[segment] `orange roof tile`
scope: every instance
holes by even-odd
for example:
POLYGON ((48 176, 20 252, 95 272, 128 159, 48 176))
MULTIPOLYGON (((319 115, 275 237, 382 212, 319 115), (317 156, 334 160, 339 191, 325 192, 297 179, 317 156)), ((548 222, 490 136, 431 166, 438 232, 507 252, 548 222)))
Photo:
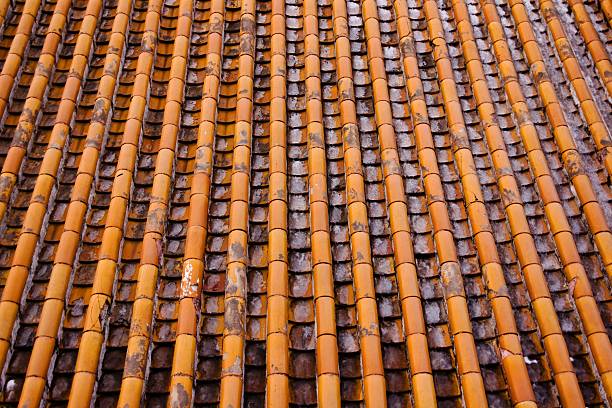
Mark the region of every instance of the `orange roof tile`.
POLYGON ((612 3, 608 0, 447 0, 0 0, 0 366, 1 406, 271 406, 515 406, 609 406, 612 402, 612 310, 611 103, 612 3))

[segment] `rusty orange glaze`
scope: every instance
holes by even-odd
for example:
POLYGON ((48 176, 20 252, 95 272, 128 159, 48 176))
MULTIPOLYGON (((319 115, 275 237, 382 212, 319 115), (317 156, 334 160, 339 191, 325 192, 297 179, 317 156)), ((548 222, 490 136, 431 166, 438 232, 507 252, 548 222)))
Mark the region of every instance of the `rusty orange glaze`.
MULTIPOLYGON (((118 4, 107 56, 104 65, 105 71, 96 100, 94 113, 88 131, 85 150, 77 172, 77 177, 66 217, 67 221, 60 239, 58 254, 55 259, 40 318, 45 322, 38 327, 32 352, 35 357, 30 359, 19 406, 35 406, 40 404, 46 383, 46 374, 50 368, 59 327, 62 321, 65 300, 79 240, 82 234, 85 210, 88 206, 90 193, 97 167, 107 119, 111 108, 111 100, 114 94, 131 8, 131 1, 124 0, 118 4)), ((89 16, 97 17, 103 2, 92 2, 89 16)), ((84 33, 82 38, 86 38, 93 33, 84 33)), ((53 152, 54 148, 46 151, 53 152)))
POLYGON ((124 230, 127 207, 130 197, 135 166, 140 145, 142 129, 142 120, 145 112, 152 68, 156 48, 162 1, 154 0, 149 3, 142 43, 142 52, 138 59, 137 72, 130 104, 128 118, 125 128, 113 184, 110 205, 99 252, 93 285, 88 303, 83 331, 68 403, 68 407, 77 407, 89 404, 92 399, 100 360, 100 351, 104 342, 107 315, 106 311, 112 301, 120 248, 124 230))
MULTIPOLYGON (((609 176, 612 174, 612 144, 609 131, 601 115, 590 90, 582 74, 580 66, 560 20, 557 14, 556 7, 550 0, 539 1, 541 14, 543 15, 549 29, 558 54, 562 62, 563 68, 578 99, 583 116, 587 123, 591 135, 604 162, 609 176)), ((605 81, 607 89, 612 89, 612 72, 606 52, 602 53, 606 58, 601 57, 594 61, 598 69, 602 64, 597 65, 598 60, 608 61, 608 66, 604 69, 602 77, 605 81)), ((597 45, 598 41, 592 41, 587 44, 597 45)))
MULTIPOLYGON (((318 402, 323 407, 340 407, 340 384, 339 371, 334 284, 331 241, 329 221, 329 205, 326 160, 326 149, 323 116, 318 9, 317 0, 305 0, 303 4, 304 68, 308 156, 308 179, 310 214, 310 235, 312 251, 312 269, 314 289, 314 299, 316 335, 316 355, 322 357, 317 359, 317 374, 318 402)), ((376 314, 376 304, 360 302, 359 293, 363 285, 356 276, 355 284, 360 332, 364 332, 374 324, 371 316, 376 314)), ((376 353, 380 353, 380 344, 377 350, 372 348, 377 344, 364 342, 364 337, 360 339, 361 343, 364 383, 367 404, 368 396, 369 374, 366 370, 371 360, 376 364, 382 361, 376 353)), ((362 250, 353 246, 353 252, 362 250)), ((370 249, 368 244, 366 251, 370 249)))
POLYGON ((238 66, 238 76, 232 171, 231 178, 231 193, 227 258, 227 270, 225 288, 224 328, 222 346, 222 366, 220 386, 220 407, 225 408, 237 407, 241 405, 244 380, 244 356, 246 327, 248 244, 248 228, 250 193, 252 134, 253 83, 255 50, 255 0, 241 0, 240 25, 240 50, 238 66))
POLYGON ((606 18, 609 27, 612 27, 612 0, 602 0, 599 2, 599 6, 604 14, 606 18))
POLYGON ((284 0, 272 0, 271 26, 270 101, 270 114, 269 187, 268 230, 268 272, 266 334, 266 347, 270 352, 266 361, 266 406, 272 408, 289 406, 290 397, 289 374, 290 367, 289 348, 290 341, 288 331, 289 299, 288 254, 287 157, 287 110, 286 106, 287 90, 286 21, 284 0))
MULTIPOLYGON (((417 136, 421 166, 427 169, 424 178, 437 244, 441 266, 442 279, 445 284, 447 302, 449 310, 450 325, 455 339, 455 351, 459 361, 458 365, 466 406, 488 406, 485 394, 471 326, 465 323, 469 322, 469 315, 463 282, 451 231, 451 226, 444 200, 444 195, 432 141, 426 132, 417 136), (435 211, 430 208, 436 205, 440 208, 435 211), (460 336, 467 340, 459 342, 460 336)), ((451 66, 446 43, 437 7, 434 1, 427 0, 422 3, 430 39, 433 45, 434 58, 447 117, 454 157, 463 188, 468 213, 476 240, 481 266, 489 264, 492 273, 489 277, 497 286, 501 283, 499 274, 494 279, 497 261, 495 246, 486 245, 492 229, 488 222, 474 162, 469 149, 469 142, 451 66), (481 247, 485 249, 485 253, 481 252, 481 247)), ((520 347, 509 340, 510 353, 520 352, 520 347)), ((515 330, 510 323, 510 334, 515 330)), ((489 275, 488 270, 483 267, 485 275, 489 275)), ((420 111, 421 116, 426 111, 420 111)))
MULTIPOLYGON (((565 212, 563 208, 538 138, 537 131, 529 116, 525 98, 517 82, 517 76, 505 37, 502 30, 498 12, 493 3, 483 1, 482 6, 494 50, 500 69, 500 73, 505 82, 505 90, 517 121, 524 146, 528 153, 530 165, 537 182, 549 224, 554 237, 567 280, 575 285, 572 292, 579 313, 583 321, 583 327, 595 359, 606 393, 610 396, 610 375, 612 367, 612 350, 603 321, 596 305, 588 279, 578 253, 565 212)), ((547 299, 547 287, 542 287, 543 300, 541 310, 535 312, 541 315, 541 319, 547 319, 549 323, 540 327, 543 335, 550 330, 558 340, 545 341, 555 374, 562 403, 569 404, 576 400, 581 401, 582 396, 569 357, 564 351, 561 341, 561 328, 549 320, 550 311, 554 309, 547 299)), ((534 290, 540 287, 533 285, 534 290)), ((533 303, 538 302, 536 296, 533 303)))
MULTIPOLYGON (((606 88, 609 97, 612 98, 612 65, 609 54, 592 22, 591 18, 582 0, 568 0, 568 3, 573 13, 578 28, 599 75, 599 78, 606 88)), ((575 87, 579 87, 588 90, 586 83, 582 80, 575 80, 576 84, 575 87)))
MULTIPOLYGON (((502 363, 508 382, 513 403, 523 406, 535 406, 535 397, 530 382, 522 352, 520 342, 504 276, 491 227, 483 201, 483 193, 476 174, 474 160, 470 152, 466 133, 461 131, 465 124, 456 127, 463 136, 463 141, 458 135, 453 141, 456 156, 463 153, 458 161, 463 163, 459 168, 459 173, 464 181, 464 197, 475 239, 481 268, 486 279, 497 325, 499 347, 503 350, 502 363)), ((434 145, 424 98, 423 86, 416 69, 416 58, 414 41, 407 19, 407 9, 399 3, 396 7, 398 19, 404 18, 398 26, 404 50, 404 70, 411 99, 411 106, 421 166, 427 170, 425 187, 441 184, 438 166, 433 149, 434 145)), ((454 3, 455 17, 459 26, 464 23, 459 32, 464 50, 464 57, 468 65, 474 57, 475 44, 471 33, 471 26, 465 28, 467 9, 463 3, 463 14, 457 12, 458 4, 454 3)), ((480 117, 483 121, 492 125, 484 127, 489 139, 495 138, 496 144, 503 143, 500 130, 491 118, 480 117)), ((439 26, 440 22, 437 7, 429 9, 429 27, 439 26)), ((443 55, 448 52, 443 38, 430 31, 431 41, 440 43, 434 47, 444 47, 438 55, 443 55)), ((473 85, 478 103, 480 98, 490 99, 487 86, 478 88, 473 85), (478 89, 484 91, 479 94, 478 89)), ((450 227, 450 220, 447 212, 437 221, 434 217, 434 223, 441 222, 450 227)), ((450 95, 447 99, 451 101, 458 100, 455 86, 450 88, 450 95)), ((448 109, 457 109, 457 105, 446 103, 448 109)), ((441 81, 448 79, 452 81, 452 76, 444 77, 440 74, 441 81)), ((428 194, 435 195, 436 189, 432 187, 428 194)), ((453 124, 449 122, 452 138, 453 124)), ((434 200, 429 207, 439 204, 434 200)), ((433 217, 437 213, 432 211, 433 217)))
MULTIPOLYGON (((3 66, 0 75, 0 117, 3 116, 11 94, 17 74, 24 58, 25 51, 29 43, 33 28, 37 18, 42 0, 28 0, 24 5, 16 32, 12 41, 10 49, 3 66)), ((5 1, 6 5, 10 2, 5 1)))
MULTIPOLYGON (((393 125, 386 73, 384 67, 383 54, 376 2, 372 0, 361 0, 361 13, 365 30, 365 38, 367 45, 367 57, 373 92, 373 99, 379 143, 381 152, 382 168, 384 177, 387 206, 396 203, 406 203, 406 199, 397 149, 395 131, 393 125)), ((382 357, 380 357, 380 365, 375 365, 371 376, 373 385, 369 387, 371 394, 367 396, 368 388, 366 384, 366 404, 373 406, 381 403, 379 399, 385 392, 385 381, 382 364, 382 357)), ((376 340, 372 348, 375 352, 380 353, 378 323, 376 313, 372 313, 369 333, 373 333, 372 338, 376 340)), ((407 226, 405 229, 394 234, 393 239, 396 248, 410 243, 410 236, 407 226)), ((400 265, 412 259, 412 251, 396 251, 396 264, 400 265), (402 255, 408 257, 402 259, 402 255)), ((392 220, 401 221, 401 217, 396 218, 391 214, 392 220)), ((359 322, 362 329, 365 327, 364 323, 359 322)), ((375 303, 374 298, 366 299, 375 303)), ((398 210, 403 213, 401 205, 398 210)), ((364 378, 366 373, 364 368, 364 378)))
POLYGON ((193 397, 193 387, 196 357, 196 342, 200 310, 199 301, 202 295, 202 281, 204 273, 203 255, 207 236, 208 214, 213 163, 214 147, 219 89, 222 66, 223 39, 225 20, 225 2, 221 0, 213 0, 210 9, 206 73, 204 80, 196 153, 191 192, 189 200, 189 222, 187 228, 178 306, 178 321, 172 366, 170 389, 168 407, 190 405, 193 397))
POLYGON ((176 155, 176 149, 180 123, 181 111, 183 107, 186 70, 190 42, 193 10, 193 0, 181 0, 179 6, 176 36, 174 40, 172 59, 168 84, 168 92, 165 103, 161 135, 155 168, 151 195, 143 241, 143 246, 138 273, 135 302, 133 306, 130 330, 118 406, 125 407, 139 407, 145 384, 151 339, 151 331, 159 270, 163 257, 163 243, 176 155))
MULTIPOLYGON (((526 252, 535 255, 529 259, 523 257, 519 259, 532 301, 541 330, 546 328, 548 323, 553 322, 554 326, 560 327, 556 314, 547 314, 545 318, 536 310, 544 307, 551 310, 553 305, 548 291, 538 292, 533 289, 545 283, 545 279, 534 241, 529 228, 516 178, 514 176, 504 141, 498 125, 492 98, 485 80, 484 70, 476 45, 467 7, 464 0, 453 0, 453 9, 462 45, 463 52, 478 108, 479 115, 484 125, 485 133, 497 175, 498 187, 503 193, 503 199, 507 217, 512 231, 514 244, 518 247, 529 248, 526 252)), ((555 351, 547 348, 549 360, 561 359, 568 363, 570 359, 567 348, 559 330, 552 333, 542 332, 543 337, 551 335, 556 336, 563 346, 555 351)), ((514 391, 513 403, 518 404, 526 398, 520 398, 515 394, 524 392, 527 388, 525 384, 515 383, 510 379, 511 392, 514 391), (515 389, 511 390, 514 383, 515 389)), ((511 312, 498 313, 498 322, 504 322, 503 316, 511 312)), ((507 293, 507 288, 493 289, 494 293, 507 293)), ((535 404, 533 392, 528 400, 535 404)), ((507 359, 514 358, 515 354, 511 354, 507 359)), ((507 377, 512 378, 507 371, 507 377)))
MULTIPOLYGON (((3 220, 15 186, 34 129, 37 125, 37 121, 50 78, 55 68, 56 56, 61 40, 72 0, 59 0, 56 5, 52 19, 49 25, 35 73, 30 85, 25 103, 9 150, 0 174, 0 221, 3 220)), ((36 236, 31 236, 23 239, 31 246, 35 246, 36 236)), ((27 266, 28 260, 23 266, 27 266)), ((0 358, 0 363, 4 362, 0 358)), ((2 335, 0 332, 0 340, 2 335)))
POLYGON ((4 31, 4 26, 7 15, 10 11, 9 9, 12 5, 10 0, 1 0, 0 3, 0 30, 4 31))
MULTIPOLYGON (((372 258, 370 252, 370 243, 364 181, 355 98, 346 5, 342 0, 333 1, 334 32, 336 39, 336 56, 339 100, 342 125, 344 156, 348 197, 349 223, 352 232, 350 241, 355 248, 361 246, 364 257, 353 256, 353 271, 354 277, 364 273, 366 277, 373 273, 372 258)), ((387 207, 392 220, 391 229, 393 236, 396 264, 396 270, 402 304, 407 347, 411 366, 415 407, 432 407, 437 405, 422 308, 420 290, 417 281, 416 267, 409 227, 406 200, 403 189, 388 194, 387 207), (394 202, 392 197, 396 192, 398 199, 394 202)), ((390 139, 385 141, 387 148, 392 150, 385 152, 385 158, 391 158, 391 165, 399 166, 397 156, 397 147, 390 139)), ((368 297, 375 298, 375 288, 366 286, 368 297)))
MULTIPOLYGON (((80 90, 83 74, 87 66, 94 33, 102 3, 94 0, 88 7, 79 35, 70 69, 71 73, 63 93, 55 122, 34 188, 23 226, 17 242, 17 246, 0 304, 0 315, 2 319, 0 325, 0 368, 4 366, 10 347, 11 337, 20 302, 27 282, 33 256, 41 234, 41 230, 49 202, 53 200, 52 194, 66 141, 80 90)), ((39 111, 41 94, 45 89, 32 89, 34 81, 26 99, 37 106, 34 110, 39 111)), ((18 125, 30 129, 30 136, 35 124, 30 116, 23 122, 23 114, 18 125)), ((57 10, 53 17, 63 16, 59 19, 63 25, 66 19, 65 14, 56 14, 60 11, 67 12, 63 9, 57 10)), ((41 74, 33 79, 41 78, 45 88, 49 78, 41 74)), ((10 150, 4 165, 10 161, 10 153, 18 150, 10 150)), ((42 69, 40 60, 37 69, 42 69)), ((50 38, 48 34, 44 44, 50 38)), ((0 207, 0 219, 3 212, 0 207)), ((18 149, 14 143, 12 148, 18 149)), ((57 48, 59 38, 55 43, 57 48)), ((54 64, 52 59, 49 63, 54 64)), ((17 133, 16 138, 21 134, 17 133)))
MULTIPOLYGON (((537 83, 537 88, 561 155, 563 163, 575 189, 591 232, 595 239, 595 243, 602 258, 609 279, 612 279, 612 252, 608 250, 612 245, 612 235, 604 214, 593 189, 591 182, 584 168, 581 157, 578 151, 553 85, 550 79, 539 47, 536 41, 531 23, 527 17, 525 7, 522 0, 511 0, 509 2, 516 27, 519 27, 518 36, 523 46, 525 54, 530 65, 531 72, 537 83)), ((612 155, 607 154, 608 145, 602 153, 604 163, 609 172, 612 168, 612 155)), ((568 72, 568 79, 572 79, 568 72)))
POLYGON ((565 10, 554 0, 131 0, 0 0, 0 164, 5 170, 0 176, 0 406, 234 406, 401 406, 432 407, 439 406, 608 406, 612 401, 612 348, 610 342, 610 198, 607 118, 612 116, 603 86, 609 86, 608 28, 600 13, 610 1, 569 0, 565 10))

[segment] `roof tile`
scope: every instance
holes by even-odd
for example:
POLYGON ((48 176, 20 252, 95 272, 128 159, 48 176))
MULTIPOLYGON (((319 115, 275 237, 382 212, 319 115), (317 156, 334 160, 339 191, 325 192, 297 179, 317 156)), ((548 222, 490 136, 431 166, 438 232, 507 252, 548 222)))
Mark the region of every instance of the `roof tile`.
POLYGON ((0 166, 0 360, 2 405, 165 405, 173 407, 196 405, 446 406, 606 406, 612 403, 610 281, 612 277, 610 171, 611 77, 610 53, 612 6, 609 0, 532 1, 420 0, 114 0, 0 1, 0 166))

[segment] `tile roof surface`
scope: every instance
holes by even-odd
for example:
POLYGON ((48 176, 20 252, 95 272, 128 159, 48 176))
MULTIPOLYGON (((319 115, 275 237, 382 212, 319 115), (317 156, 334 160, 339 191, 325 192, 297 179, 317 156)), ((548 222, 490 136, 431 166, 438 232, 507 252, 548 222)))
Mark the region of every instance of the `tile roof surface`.
POLYGON ((612 0, 0 0, 0 405, 27 407, 245 406, 500 407, 611 406, 612 402, 612 205, 612 62, 612 0))

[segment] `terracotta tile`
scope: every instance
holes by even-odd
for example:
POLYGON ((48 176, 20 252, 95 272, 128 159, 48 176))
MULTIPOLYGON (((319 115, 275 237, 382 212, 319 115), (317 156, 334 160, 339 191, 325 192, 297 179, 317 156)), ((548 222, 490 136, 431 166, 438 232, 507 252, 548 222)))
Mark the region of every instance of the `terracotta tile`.
POLYGON ((535 5, 516 0, 507 2, 366 0, 283 1, 191 0, 136 2, 0 1, 0 112, 4 122, 1 138, 0 239, 0 363, 6 373, 2 403, 28 405, 152 405, 288 406, 299 405, 433 406, 438 404, 477 406, 604 405, 612 393, 612 359, 605 312, 612 266, 606 195, 611 161, 606 97, 612 95, 606 24, 612 21, 612 5, 570 0, 565 10, 546 0, 535 5))

